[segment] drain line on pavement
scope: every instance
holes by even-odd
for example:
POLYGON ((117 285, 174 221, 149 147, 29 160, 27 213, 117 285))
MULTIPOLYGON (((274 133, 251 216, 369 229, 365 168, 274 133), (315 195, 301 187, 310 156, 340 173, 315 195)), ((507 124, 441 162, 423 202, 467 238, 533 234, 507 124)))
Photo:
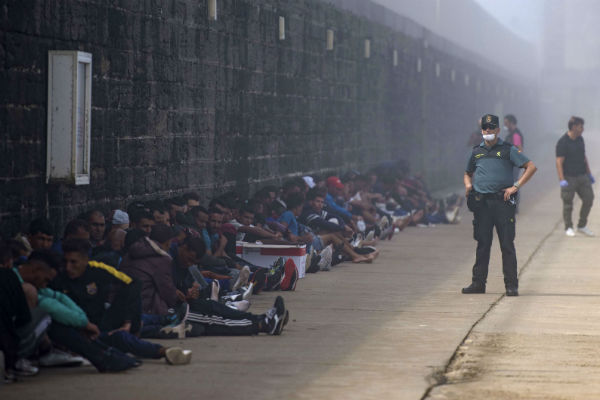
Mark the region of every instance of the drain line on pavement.
MULTIPOLYGON (((460 348, 464 345, 466 341, 472 333, 475 328, 496 306, 505 296, 503 293, 497 300, 493 302, 487 310, 475 322, 470 328, 455 350, 450 358, 444 367, 436 372, 434 372, 429 376, 435 383, 430 384, 423 395, 419 400, 426 400, 432 390, 447 383, 446 374, 450 372, 450 368, 459 353, 460 348)), ((562 222, 561 218, 539 243, 523 265, 518 274, 519 279, 537 253, 547 240, 559 226, 562 222)))

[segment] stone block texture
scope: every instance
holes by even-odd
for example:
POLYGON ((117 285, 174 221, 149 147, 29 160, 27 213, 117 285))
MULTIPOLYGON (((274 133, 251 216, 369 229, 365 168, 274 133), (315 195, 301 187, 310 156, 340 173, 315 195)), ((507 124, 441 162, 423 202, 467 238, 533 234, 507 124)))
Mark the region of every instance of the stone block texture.
POLYGON ((32 218, 47 215, 56 226, 59 237, 66 222, 84 210, 122 208, 131 201, 170 197, 194 190, 206 198, 233 188, 245 195, 266 184, 275 184, 297 175, 336 173, 352 168, 363 170, 381 161, 407 158, 415 171, 421 171, 433 189, 461 182, 467 152, 466 141, 481 114, 494 111, 533 115, 535 88, 449 50, 367 18, 315 0, 218 0, 218 20, 209 20, 207 0, 0 0, 0 233, 6 236, 26 228, 32 218), (47 121, 48 54, 49 50, 80 50, 93 54, 91 153, 91 185, 77 186, 45 182, 47 121), (334 50, 326 50, 327 29, 334 30, 334 50), (279 40, 278 17, 285 17, 285 40, 279 40), (371 57, 364 58, 364 39, 371 40, 371 57), (398 66, 393 65, 393 51, 398 51, 398 66))

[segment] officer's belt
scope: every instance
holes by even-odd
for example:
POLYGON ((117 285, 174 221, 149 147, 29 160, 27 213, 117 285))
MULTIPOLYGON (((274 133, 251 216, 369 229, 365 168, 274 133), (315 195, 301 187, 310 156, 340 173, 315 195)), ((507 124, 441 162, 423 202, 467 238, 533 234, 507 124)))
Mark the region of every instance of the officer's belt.
POLYGON ((481 193, 474 191, 473 190, 473 195, 482 199, 499 199, 504 200, 504 191, 499 192, 495 193, 481 193))

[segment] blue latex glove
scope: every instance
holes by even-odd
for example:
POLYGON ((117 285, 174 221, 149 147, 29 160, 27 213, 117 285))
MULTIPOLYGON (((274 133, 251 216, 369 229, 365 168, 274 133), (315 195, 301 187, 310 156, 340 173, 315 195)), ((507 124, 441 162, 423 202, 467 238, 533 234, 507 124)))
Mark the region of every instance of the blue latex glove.
POLYGON ((560 182, 560 186, 561 188, 565 188, 569 185, 567 181, 565 180, 561 180, 560 182))
POLYGON ((595 182, 595 180, 592 174, 589 174, 589 178, 591 183, 594 184, 595 182))

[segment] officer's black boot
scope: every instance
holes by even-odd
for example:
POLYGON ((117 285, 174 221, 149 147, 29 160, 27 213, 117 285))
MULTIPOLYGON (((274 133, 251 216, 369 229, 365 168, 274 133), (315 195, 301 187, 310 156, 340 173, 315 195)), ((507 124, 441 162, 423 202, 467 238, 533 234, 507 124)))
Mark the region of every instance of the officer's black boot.
POLYGON ((518 288, 516 287, 506 287, 506 296, 518 296, 518 288))
POLYGON ((469 285, 469 286, 462 289, 462 293, 465 294, 481 294, 485 293, 486 288, 485 284, 483 284, 474 282, 469 285))

